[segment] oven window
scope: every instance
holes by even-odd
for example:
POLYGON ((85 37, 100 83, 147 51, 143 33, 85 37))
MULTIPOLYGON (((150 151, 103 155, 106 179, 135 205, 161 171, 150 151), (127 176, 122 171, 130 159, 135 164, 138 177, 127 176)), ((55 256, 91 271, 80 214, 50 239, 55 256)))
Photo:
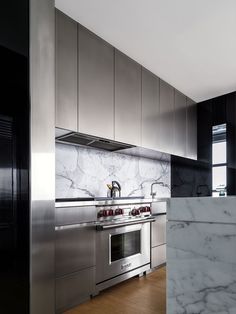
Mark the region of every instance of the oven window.
POLYGON ((140 238, 141 231, 139 230, 137 231, 129 232, 121 234, 111 235, 111 262, 112 262, 131 256, 136 254, 141 253, 141 245, 140 238))

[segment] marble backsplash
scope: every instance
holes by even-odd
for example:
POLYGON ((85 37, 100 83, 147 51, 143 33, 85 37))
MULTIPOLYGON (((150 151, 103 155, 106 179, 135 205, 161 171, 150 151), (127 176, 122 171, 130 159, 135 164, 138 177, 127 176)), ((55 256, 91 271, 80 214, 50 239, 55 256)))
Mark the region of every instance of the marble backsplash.
POLYGON ((150 197, 150 190, 152 182, 161 182, 165 184, 154 185, 154 192, 156 192, 158 197, 170 197, 170 162, 167 155, 163 154, 159 160, 155 160, 147 158, 126 155, 119 153, 113 153, 102 150, 61 144, 56 144, 56 198, 83 197, 102 197, 107 196, 107 183, 111 183, 112 180, 117 180, 121 185, 121 196, 139 196, 150 197))

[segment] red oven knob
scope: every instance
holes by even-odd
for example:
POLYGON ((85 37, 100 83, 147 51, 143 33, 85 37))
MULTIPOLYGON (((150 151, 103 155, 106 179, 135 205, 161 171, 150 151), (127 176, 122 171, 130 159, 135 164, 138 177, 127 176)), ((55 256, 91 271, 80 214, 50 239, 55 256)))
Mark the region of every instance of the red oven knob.
POLYGON ((103 216, 103 210, 100 210, 98 213, 98 218, 104 217, 103 216))
POLYGON ((103 217, 105 217, 109 216, 109 210, 103 210, 103 217))
POLYGON ((121 208, 117 208, 115 211, 115 215, 122 215, 123 213, 123 209, 121 208))
POLYGON ((141 211, 140 209, 136 209, 136 211, 135 215, 140 215, 141 211))
POLYGON ((109 216, 113 216, 114 214, 113 208, 112 210, 111 208, 108 212, 109 216))
POLYGON ((151 212, 151 210, 150 206, 147 206, 146 209, 147 212, 151 212))

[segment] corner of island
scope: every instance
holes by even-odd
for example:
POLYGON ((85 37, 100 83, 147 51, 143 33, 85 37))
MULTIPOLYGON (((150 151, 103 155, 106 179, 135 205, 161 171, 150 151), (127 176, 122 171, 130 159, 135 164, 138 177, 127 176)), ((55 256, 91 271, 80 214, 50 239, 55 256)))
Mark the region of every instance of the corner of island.
POLYGON ((174 198, 170 199, 167 211, 167 314, 188 314, 199 313, 203 314, 212 313, 227 313, 231 314, 236 313, 236 197, 212 197, 174 198))

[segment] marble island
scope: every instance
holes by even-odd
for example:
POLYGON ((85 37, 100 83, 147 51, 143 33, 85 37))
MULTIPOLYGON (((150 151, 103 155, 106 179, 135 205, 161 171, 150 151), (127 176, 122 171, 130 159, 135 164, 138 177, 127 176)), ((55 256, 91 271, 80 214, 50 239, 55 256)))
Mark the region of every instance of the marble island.
POLYGON ((171 198, 169 204, 167 212, 167 314, 192 314, 196 313, 206 314, 211 313, 226 314, 236 314, 236 197, 221 197, 217 198, 206 197, 202 198, 171 198))

